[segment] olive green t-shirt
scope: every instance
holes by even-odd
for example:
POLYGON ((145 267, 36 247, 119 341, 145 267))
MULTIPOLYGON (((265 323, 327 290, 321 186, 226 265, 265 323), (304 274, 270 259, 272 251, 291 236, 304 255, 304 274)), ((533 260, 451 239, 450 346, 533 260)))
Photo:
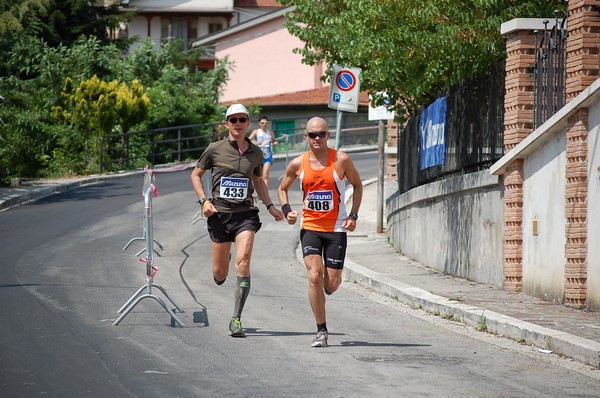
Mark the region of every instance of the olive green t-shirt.
POLYGON ((239 153, 237 143, 226 138, 210 144, 197 162, 196 166, 205 170, 210 170, 212 175, 212 182, 211 191, 213 203, 220 212, 235 213, 255 209, 252 197, 254 190, 252 176, 262 176, 263 158, 261 150, 246 137, 249 147, 243 154, 239 153))

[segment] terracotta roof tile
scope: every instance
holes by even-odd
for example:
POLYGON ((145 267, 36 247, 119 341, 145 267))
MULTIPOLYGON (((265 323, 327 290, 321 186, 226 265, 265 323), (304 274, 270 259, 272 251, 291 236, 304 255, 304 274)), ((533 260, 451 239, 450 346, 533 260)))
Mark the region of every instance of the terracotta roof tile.
POLYGON ((279 8, 284 7, 275 0, 235 0, 234 3, 234 7, 264 7, 279 8))
MULTIPOLYGON (((326 86, 321 88, 281 94, 259 97, 241 99, 224 103, 224 105, 228 105, 232 103, 244 103, 245 105, 256 104, 263 106, 276 105, 327 105, 329 101, 330 87, 326 86)), ((361 91, 359 97, 359 105, 368 105, 369 101, 368 93, 365 91, 361 91)))

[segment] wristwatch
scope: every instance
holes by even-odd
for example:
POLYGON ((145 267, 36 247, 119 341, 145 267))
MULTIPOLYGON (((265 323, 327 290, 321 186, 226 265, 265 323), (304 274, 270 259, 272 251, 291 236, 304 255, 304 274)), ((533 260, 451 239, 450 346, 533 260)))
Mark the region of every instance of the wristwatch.
POLYGON ((358 218, 358 214, 351 212, 349 213, 349 217, 355 220, 355 222, 358 218))
POLYGON ((209 201, 209 199, 207 198, 201 198, 197 201, 202 207, 203 205, 206 201, 209 201))

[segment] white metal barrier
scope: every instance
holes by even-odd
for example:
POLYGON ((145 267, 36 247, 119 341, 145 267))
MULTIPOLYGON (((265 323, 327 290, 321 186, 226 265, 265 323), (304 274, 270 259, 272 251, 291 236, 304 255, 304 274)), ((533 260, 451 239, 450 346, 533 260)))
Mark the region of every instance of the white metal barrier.
MULTIPOLYGON (((126 315, 142 300, 146 298, 151 298, 157 301, 169 314, 174 321, 181 326, 184 326, 183 322, 179 319, 173 310, 169 309, 164 301, 159 297, 152 293, 152 288, 154 287, 160 290, 175 307, 180 313, 186 312, 178 306, 163 287, 154 282, 154 277, 158 269, 154 264, 154 256, 155 252, 153 246, 155 242, 158 244, 153 238, 152 205, 152 195, 158 196, 158 191, 155 185, 155 178, 154 171, 145 166, 143 193, 144 197, 144 239, 146 243, 145 250, 147 254, 147 258, 139 260, 146 263, 146 269, 147 279, 146 284, 139 288, 138 290, 118 311, 121 315, 112 323, 117 326, 126 315), (141 294, 145 291, 145 294, 141 294)), ((124 249, 133 241, 141 238, 133 238, 124 249)))

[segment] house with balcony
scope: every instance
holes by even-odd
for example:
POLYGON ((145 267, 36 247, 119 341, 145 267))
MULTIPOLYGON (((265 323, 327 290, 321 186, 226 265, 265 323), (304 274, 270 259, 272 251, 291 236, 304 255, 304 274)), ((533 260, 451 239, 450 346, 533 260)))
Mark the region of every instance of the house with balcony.
POLYGON ((136 13, 132 20, 124 27, 121 33, 124 37, 141 39, 132 48, 139 45, 148 38, 152 38, 156 49, 164 42, 175 39, 183 40, 183 50, 191 49, 191 43, 200 38, 233 26, 275 9, 283 8, 274 0, 173 0, 169 1, 159 0, 116 0, 112 2, 121 6, 123 11, 132 11, 136 13))
MULTIPOLYGON (((333 128, 336 124, 336 110, 329 108, 330 87, 322 78, 326 69, 325 64, 311 65, 303 64, 301 55, 295 54, 293 49, 303 47, 304 43, 288 32, 285 26, 286 14, 295 8, 295 6, 273 10, 238 24, 203 37, 193 42, 191 46, 203 48, 207 57, 218 63, 227 58, 232 64, 228 81, 220 100, 225 105, 235 102, 260 106, 262 114, 267 115, 272 121, 272 127, 277 135, 298 133, 304 130, 306 121, 313 116, 323 116, 333 128)), ((368 124, 368 110, 369 100, 367 92, 361 92, 358 101, 358 113, 344 113, 342 128, 368 124)))

